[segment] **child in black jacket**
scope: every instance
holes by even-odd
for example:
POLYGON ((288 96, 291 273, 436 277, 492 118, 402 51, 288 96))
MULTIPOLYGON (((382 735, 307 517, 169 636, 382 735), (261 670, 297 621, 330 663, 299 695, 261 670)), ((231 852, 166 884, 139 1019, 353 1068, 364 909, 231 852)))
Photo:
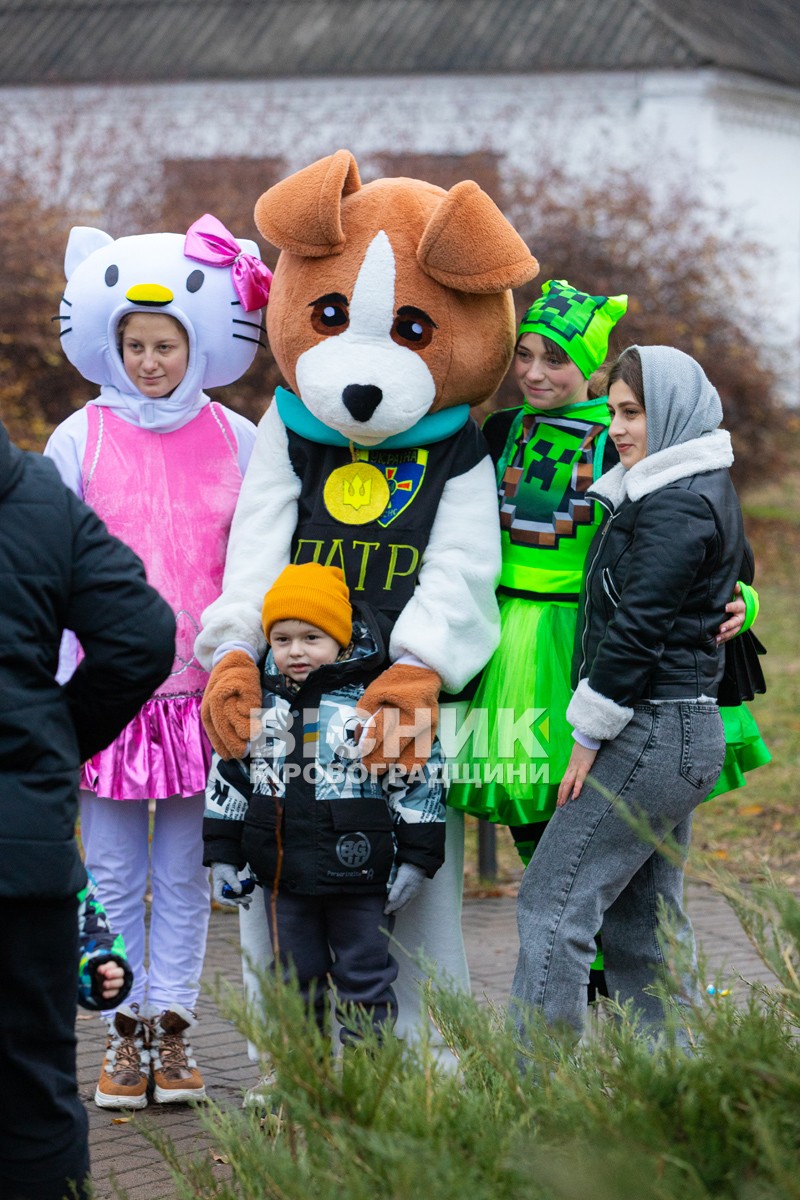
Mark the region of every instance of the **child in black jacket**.
MULTIPOLYGON (((252 745, 249 760, 222 761, 215 754, 208 785, 204 826, 205 862, 212 867, 215 898, 223 903, 248 904, 238 872, 247 864, 263 890, 277 961, 294 967, 304 996, 313 993, 317 1023, 324 1025, 329 979, 335 989, 337 1002, 363 1006, 379 1034, 393 1023, 396 1007, 393 988, 398 966, 389 951, 388 934, 396 912, 415 896, 426 876, 432 877, 443 861, 445 824, 443 762, 437 742, 426 766, 406 775, 394 766, 382 774, 366 771, 360 759, 358 700, 383 667, 385 650, 366 610, 355 620, 341 570, 311 563, 286 567, 264 598, 263 626, 270 647, 263 670, 261 734, 252 745)), ((343 1042, 359 1036, 340 1010, 343 1042)))

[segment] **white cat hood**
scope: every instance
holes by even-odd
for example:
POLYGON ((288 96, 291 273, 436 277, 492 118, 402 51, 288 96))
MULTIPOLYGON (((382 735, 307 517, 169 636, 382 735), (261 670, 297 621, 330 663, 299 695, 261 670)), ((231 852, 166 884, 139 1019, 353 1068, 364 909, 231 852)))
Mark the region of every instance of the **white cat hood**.
MULTIPOLYGON (((240 377, 252 363, 258 344, 263 344, 263 309, 246 311, 234 285, 231 265, 214 265, 213 260, 200 262, 185 255, 186 236, 174 233, 143 234, 114 239, 100 229, 76 226, 70 232, 65 259, 67 283, 60 305, 61 340, 66 356, 86 379, 101 385, 101 396, 91 402, 113 408, 141 426, 162 432, 178 428, 208 401, 203 389, 229 384, 240 377), (127 376, 117 344, 117 329, 122 315, 134 311, 161 313, 175 318, 185 329, 190 343, 187 373, 172 395, 157 400, 142 395, 127 376)), ((268 279, 270 275, 260 262, 260 251, 253 241, 229 239, 239 257, 252 256, 268 279)))

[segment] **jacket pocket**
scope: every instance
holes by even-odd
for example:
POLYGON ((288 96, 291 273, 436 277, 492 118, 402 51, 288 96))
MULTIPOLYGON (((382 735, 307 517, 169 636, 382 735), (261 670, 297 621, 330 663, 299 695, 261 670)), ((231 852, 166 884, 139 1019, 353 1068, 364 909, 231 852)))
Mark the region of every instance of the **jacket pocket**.
POLYGON ((255 792, 251 798, 250 805, 246 820, 246 824, 261 828, 275 831, 278 824, 279 811, 282 816, 285 798, 281 797, 276 801, 275 797, 260 795, 255 792))
POLYGON ((615 608, 618 606, 621 598, 615 585, 609 567, 604 567, 602 574, 602 585, 604 591, 611 601, 615 608))
POLYGON ((725 745, 723 728, 717 705, 712 703, 700 702, 681 704, 682 741, 680 773, 688 782, 705 793, 709 792, 719 776, 725 756, 725 745))
POLYGON ((344 888, 365 886, 372 890, 385 884, 388 880, 394 858, 395 848, 391 817, 385 799, 358 797, 333 801, 330 805, 334 834, 332 847, 333 855, 324 867, 320 881, 325 888, 344 888))

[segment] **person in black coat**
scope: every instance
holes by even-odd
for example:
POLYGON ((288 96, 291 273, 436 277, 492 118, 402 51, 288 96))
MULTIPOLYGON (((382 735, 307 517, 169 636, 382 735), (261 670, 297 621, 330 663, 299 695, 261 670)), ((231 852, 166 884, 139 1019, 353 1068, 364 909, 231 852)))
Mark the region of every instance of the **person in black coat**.
POLYGON ((171 609, 147 583, 143 565, 61 481, 52 462, 14 447, 0 424, 0 925, 3 931, 0 954, 0 1195, 6 1200, 59 1200, 74 1180, 81 1198, 89 1166, 86 1116, 77 1094, 74 1028, 78 956, 78 894, 87 880, 74 838, 80 764, 111 741, 168 673, 173 663, 175 623, 171 609), (60 687, 55 678, 63 629, 75 630, 86 653, 68 684, 60 687))
MULTIPOLYGON (((666 838, 685 853, 690 839, 692 812, 715 785, 726 751, 717 698, 725 656, 718 635, 745 551, 742 516, 728 470, 733 460, 730 437, 720 426, 723 411, 716 391, 694 359, 670 347, 631 347, 616 361, 609 375, 610 433, 621 462, 588 489, 608 511, 591 545, 585 570, 576 640, 575 691, 567 711, 576 744, 558 792, 557 808, 523 877, 518 899, 520 954, 512 990, 521 1032, 525 1031, 526 1009, 539 1009, 550 1026, 565 1025, 579 1037, 585 1020, 585 989, 594 950, 594 934, 602 924, 606 979, 611 995, 631 1004, 641 1029, 657 1039, 665 1025, 664 1007, 652 985, 670 985, 657 926, 662 903, 691 965, 695 938, 683 905, 683 865, 658 852, 666 838), (651 839, 630 824, 629 811, 651 829, 651 839)), ((696 973, 687 970, 674 997, 677 1017, 687 1019, 697 995, 696 973)), ((681 1020, 675 1036, 689 1044, 681 1020)))

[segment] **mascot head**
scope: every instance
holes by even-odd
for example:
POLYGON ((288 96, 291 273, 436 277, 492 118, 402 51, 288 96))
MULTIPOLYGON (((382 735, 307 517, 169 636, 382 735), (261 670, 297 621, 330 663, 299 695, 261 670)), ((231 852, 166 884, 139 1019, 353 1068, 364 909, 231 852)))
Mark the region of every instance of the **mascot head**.
POLYGON ((354 157, 342 149, 277 184, 261 196, 255 208, 255 223, 265 239, 280 249, 268 313, 268 335, 279 369, 310 411, 325 424, 361 445, 373 445, 412 426, 426 414, 461 404, 475 405, 489 398, 502 380, 513 355, 515 320, 510 289, 533 279, 539 267, 529 250, 487 194, 470 180, 459 183, 448 192, 426 182, 406 178, 380 179, 362 187, 354 157))
POLYGON ((177 404, 186 396, 205 388, 225 385, 239 378, 250 365, 261 341, 264 305, 268 294, 270 273, 261 261, 258 246, 250 241, 236 242, 217 219, 207 214, 194 224, 188 234, 164 233, 127 236, 116 240, 100 229, 77 226, 70 231, 65 260, 66 285, 60 307, 61 339, 65 355, 88 381, 130 392, 133 386, 124 369, 118 343, 119 321, 128 312, 162 313, 176 319, 186 331, 189 343, 189 366, 184 379, 170 398, 177 404))

